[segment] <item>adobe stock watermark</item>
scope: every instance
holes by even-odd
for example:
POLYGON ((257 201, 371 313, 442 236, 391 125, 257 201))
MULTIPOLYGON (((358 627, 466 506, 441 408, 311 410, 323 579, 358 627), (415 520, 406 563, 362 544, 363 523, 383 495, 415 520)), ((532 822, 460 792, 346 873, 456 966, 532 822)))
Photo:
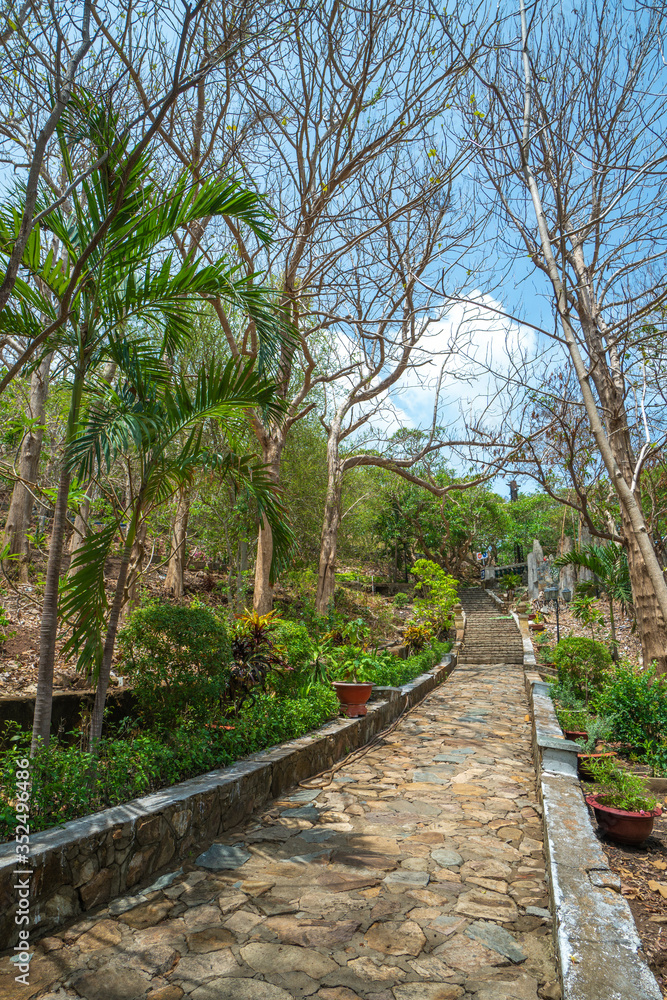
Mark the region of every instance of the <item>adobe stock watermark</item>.
POLYGON ((15 954, 12 959, 18 973, 15 977, 16 982, 28 987, 31 955, 29 951, 31 877, 33 872, 30 868, 29 852, 30 848, 30 787, 29 760, 24 758, 17 761, 15 804, 16 823, 15 834, 16 867, 14 872, 15 878, 14 886, 17 902, 15 914, 15 922, 18 927, 18 941, 14 948, 15 954))

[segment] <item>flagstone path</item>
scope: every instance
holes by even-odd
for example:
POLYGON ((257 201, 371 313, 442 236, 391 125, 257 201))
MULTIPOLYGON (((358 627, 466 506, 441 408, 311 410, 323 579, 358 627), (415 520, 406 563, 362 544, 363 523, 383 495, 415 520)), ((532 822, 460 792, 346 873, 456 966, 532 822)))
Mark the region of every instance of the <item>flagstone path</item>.
POLYGON ((543 853, 521 665, 465 665, 461 666, 368 755, 343 767, 325 789, 298 789, 220 840, 219 844, 142 896, 114 900, 106 909, 37 944, 34 968, 59 968, 59 978, 40 994, 49 998, 81 997, 87 1000, 285 1000, 310 996, 322 1000, 533 1000, 560 997, 552 951, 543 853))

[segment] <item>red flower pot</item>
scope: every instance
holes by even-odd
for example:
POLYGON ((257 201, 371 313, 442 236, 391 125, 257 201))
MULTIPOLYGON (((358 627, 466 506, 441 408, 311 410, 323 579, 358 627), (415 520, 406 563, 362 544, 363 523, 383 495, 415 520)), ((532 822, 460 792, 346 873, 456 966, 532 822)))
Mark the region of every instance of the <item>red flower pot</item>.
POLYGON ((587 739, 587 733, 584 731, 569 730, 565 730, 564 733, 565 738, 572 741, 575 741, 579 739, 587 739))
POLYGON ((541 632, 545 630, 546 626, 544 623, 540 622, 533 621, 529 621, 529 627, 530 631, 535 632, 541 632))
POLYGON ((349 717, 356 717, 368 714, 366 704, 370 697, 373 686, 371 682, 365 683, 334 682, 332 686, 336 692, 337 696, 345 714, 349 717))
POLYGON ((640 844, 649 837, 652 831, 655 817, 659 817, 663 813, 658 805, 652 812, 632 812, 618 809, 599 803, 596 796, 590 794, 586 799, 587 804, 593 809, 597 823, 603 833, 610 837, 614 841, 625 844, 636 845, 640 844))

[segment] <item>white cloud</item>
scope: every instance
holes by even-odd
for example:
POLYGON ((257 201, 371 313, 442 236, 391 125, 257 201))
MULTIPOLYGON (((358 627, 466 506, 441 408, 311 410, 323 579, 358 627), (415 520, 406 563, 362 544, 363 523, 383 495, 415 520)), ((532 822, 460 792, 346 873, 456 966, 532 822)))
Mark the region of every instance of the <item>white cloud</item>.
POLYGON ((512 386, 526 383, 520 369, 525 359, 534 354, 537 346, 537 336, 534 331, 502 316, 502 304, 487 295, 473 294, 473 301, 452 304, 439 318, 431 320, 423 336, 415 356, 421 365, 407 373, 392 390, 392 398, 409 419, 409 426, 427 427, 431 425, 438 376, 444 364, 439 401, 439 423, 448 425, 461 423, 462 413, 469 421, 485 413, 485 424, 495 423, 511 406, 512 386))
MULTIPOLYGON (((464 417, 470 424, 480 417, 489 430, 512 408, 512 393, 506 389, 507 376, 523 387, 526 379, 518 370, 525 358, 534 354, 538 345, 537 334, 532 330, 502 316, 502 303, 478 292, 467 303, 454 303, 429 322, 413 355, 415 363, 389 391, 355 409, 352 419, 357 419, 361 412, 372 412, 370 419, 354 436, 371 444, 368 437, 374 435, 378 443, 402 428, 430 429, 437 385, 444 364, 439 396, 438 423, 449 428, 449 436, 460 438, 463 434, 464 417)), ((351 354, 351 340, 339 332, 329 347, 341 363, 351 354)), ((330 408, 340 401, 351 386, 345 378, 325 389, 330 408)), ((451 454, 451 465, 462 473, 468 464, 451 454)))

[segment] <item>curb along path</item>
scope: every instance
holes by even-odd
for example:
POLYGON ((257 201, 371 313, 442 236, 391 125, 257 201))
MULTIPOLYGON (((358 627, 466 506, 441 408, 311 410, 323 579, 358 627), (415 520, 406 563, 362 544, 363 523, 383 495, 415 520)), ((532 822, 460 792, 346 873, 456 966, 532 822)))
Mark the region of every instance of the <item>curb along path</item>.
MULTIPOLYGON (((560 997, 553 958, 539 814, 522 667, 517 664, 495 665, 466 664, 461 666, 380 744, 362 758, 343 767, 326 788, 298 789, 229 833, 193 863, 163 879, 147 893, 114 900, 108 908, 37 944, 31 970, 31 988, 19 995, 94 1000, 181 1000, 286 1000, 310 996, 323 1000, 533 1000, 560 997)), ((0 982, 0 999, 19 997, 4 960, 0 982)))

